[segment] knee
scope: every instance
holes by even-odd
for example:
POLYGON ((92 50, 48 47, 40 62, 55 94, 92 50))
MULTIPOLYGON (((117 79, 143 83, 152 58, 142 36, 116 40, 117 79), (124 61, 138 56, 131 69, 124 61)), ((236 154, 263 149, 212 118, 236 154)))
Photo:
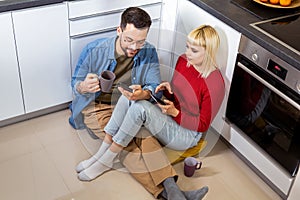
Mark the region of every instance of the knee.
POLYGON ((145 100, 142 100, 134 102, 131 106, 131 109, 138 113, 140 112, 143 113, 147 112, 152 108, 150 107, 154 105, 153 104, 145 100))
POLYGON ((117 103, 117 106, 124 108, 128 108, 130 103, 130 102, 125 96, 121 95, 117 103))
POLYGON ((129 104, 129 100, 123 95, 121 95, 118 101, 118 103, 122 103, 129 104))
POLYGON ((145 107, 144 102, 146 101, 142 100, 138 100, 140 101, 135 101, 131 106, 132 109, 137 110, 144 110, 145 107))

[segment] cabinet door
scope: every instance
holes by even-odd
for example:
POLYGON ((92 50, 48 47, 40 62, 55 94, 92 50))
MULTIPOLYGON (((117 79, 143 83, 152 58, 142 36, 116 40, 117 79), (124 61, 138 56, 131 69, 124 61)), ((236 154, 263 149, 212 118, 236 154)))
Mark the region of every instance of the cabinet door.
POLYGON ((66 3, 53 5, 23 10, 13 12, 13 17, 15 30, 15 34, 18 53, 20 72, 22 82, 25 107, 26 114, 27 113, 54 106, 70 101, 72 98, 72 94, 70 86, 71 77, 69 41, 68 16, 66 3))
POLYGON ((17 58, 16 55, 16 51, 14 38, 12 24, 11 13, 6 13, 4 14, 0 14, 0 27, 1 25, 0 38, 0 90, 1 95, 0 102, 0 121, 6 119, 17 116, 17 115, 24 114, 24 109, 21 89, 17 58))

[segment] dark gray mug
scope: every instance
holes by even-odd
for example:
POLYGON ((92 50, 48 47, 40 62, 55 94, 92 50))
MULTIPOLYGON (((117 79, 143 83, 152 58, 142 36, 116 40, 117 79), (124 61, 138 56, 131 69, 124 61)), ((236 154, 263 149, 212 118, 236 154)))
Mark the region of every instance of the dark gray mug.
POLYGON ((103 71, 100 75, 99 78, 99 80, 102 93, 103 92, 110 92, 111 89, 114 81, 116 77, 116 75, 112 72, 108 70, 103 71))
POLYGON ((186 159, 185 157, 184 164, 184 172, 185 176, 190 177, 194 175, 195 171, 196 170, 200 169, 202 165, 202 162, 197 160, 196 158, 192 157, 187 157, 186 159))

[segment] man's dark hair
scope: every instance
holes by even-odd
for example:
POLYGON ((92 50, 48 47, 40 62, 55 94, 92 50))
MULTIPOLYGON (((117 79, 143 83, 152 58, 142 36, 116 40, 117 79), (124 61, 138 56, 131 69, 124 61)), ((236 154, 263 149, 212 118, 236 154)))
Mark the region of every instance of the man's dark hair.
POLYGON ((121 20, 121 29, 124 30, 127 24, 132 24, 138 29, 150 28, 152 21, 151 23, 151 19, 148 13, 142 9, 137 7, 129 7, 122 13, 121 20))

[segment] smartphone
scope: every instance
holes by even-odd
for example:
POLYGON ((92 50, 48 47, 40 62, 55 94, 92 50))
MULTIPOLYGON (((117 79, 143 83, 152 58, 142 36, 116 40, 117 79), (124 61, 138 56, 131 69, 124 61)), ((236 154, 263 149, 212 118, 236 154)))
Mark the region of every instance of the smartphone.
POLYGON ((117 87, 121 87, 125 90, 130 92, 133 93, 133 88, 132 90, 129 86, 122 82, 119 82, 117 85, 117 87))
POLYGON ((164 101, 151 94, 150 94, 152 99, 157 103, 161 104, 162 105, 167 105, 164 101))

